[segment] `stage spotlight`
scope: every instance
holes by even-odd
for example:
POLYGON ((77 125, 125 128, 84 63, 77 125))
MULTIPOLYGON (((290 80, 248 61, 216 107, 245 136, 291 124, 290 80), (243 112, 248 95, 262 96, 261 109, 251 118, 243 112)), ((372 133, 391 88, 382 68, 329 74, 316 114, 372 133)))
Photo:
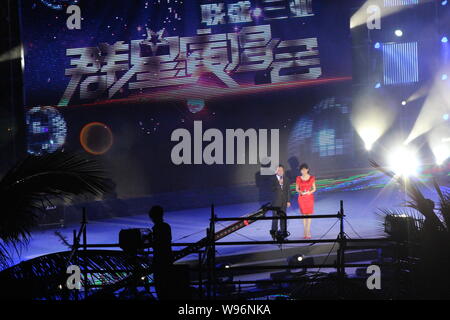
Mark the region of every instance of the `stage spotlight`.
POLYGON ((388 159, 388 163, 389 167, 396 175, 401 176, 409 176, 416 175, 418 171, 420 164, 417 157, 416 153, 410 149, 405 146, 401 146, 396 149, 389 155, 388 159))
POLYGON ((379 49, 381 46, 382 45, 378 42, 376 42, 374 46, 375 49, 379 49))
POLYGON ((399 29, 396 29, 398 30, 394 30, 396 31, 394 32, 397 37, 402 37, 403 35, 403 31, 399 29))
POLYGON ((447 43, 448 42, 448 38, 445 36, 443 36, 441 40, 442 43, 447 43))
POLYGON ((303 260, 303 255, 298 255, 297 257, 297 261, 300 262, 304 261, 303 260))
POLYGON ((442 74, 441 76, 441 80, 445 81, 446 80, 448 79, 448 75, 446 74, 442 74))
POLYGON ((12 60, 19 59, 22 57, 22 53, 23 49, 22 46, 16 46, 10 50, 2 53, 0 55, 0 62, 8 61, 12 60))
POLYGON ((224 262, 226 263, 220 263, 216 265, 216 269, 230 269, 232 265, 230 263, 224 262))
MULTIPOLYGON (((443 74, 449 75, 449 70, 446 68, 437 74, 434 82, 428 86, 428 90, 424 91, 423 96, 426 96, 425 101, 423 104, 411 131, 406 141, 406 144, 442 124, 442 115, 449 113, 448 108, 450 100, 450 92, 448 89, 448 80, 443 82, 442 77, 443 74)), ((409 102, 412 98, 408 98, 409 102)), ((427 86, 423 87, 427 89, 427 86)), ((447 136, 446 134, 441 136, 447 136)))
POLYGON ((389 129, 395 118, 396 114, 400 110, 398 109, 385 107, 391 103, 391 100, 386 98, 386 95, 381 92, 377 94, 371 89, 366 90, 359 92, 354 98, 351 117, 352 124, 364 144, 365 150, 370 151, 379 138, 389 129))
POLYGON ((447 121, 449 118, 449 114, 444 114, 442 117, 444 121, 447 121))
POLYGON ((375 86, 376 90, 377 89, 381 87, 381 83, 376 83, 375 86))
POLYGON ((443 0, 442 2, 441 0, 441 5, 444 6, 448 4, 448 1, 447 0, 443 0))
POLYGON ((436 162, 437 165, 442 165, 450 156, 450 149, 447 145, 443 144, 440 144, 432 149, 436 162))
POLYGON ((407 103, 404 99, 401 103, 404 107, 407 103))
POLYGON ((370 151, 371 150, 373 145, 383 133, 383 129, 381 127, 373 126, 366 126, 368 127, 359 128, 361 129, 357 130, 360 136, 364 143, 366 151, 370 151))

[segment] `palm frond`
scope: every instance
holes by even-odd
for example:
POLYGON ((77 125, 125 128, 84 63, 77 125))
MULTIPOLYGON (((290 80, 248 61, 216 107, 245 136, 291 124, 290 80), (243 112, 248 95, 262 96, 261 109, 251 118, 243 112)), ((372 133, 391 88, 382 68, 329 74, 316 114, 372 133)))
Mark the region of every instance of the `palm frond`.
POLYGON ((54 234, 58 237, 60 242, 64 245, 70 250, 74 247, 69 243, 69 241, 66 236, 65 236, 60 232, 56 230, 55 232, 54 230, 54 234))
POLYGON ((100 196, 112 190, 112 184, 98 159, 90 157, 85 154, 57 151, 57 152, 40 156, 30 155, 7 172, 0 182, 0 201, 1 205, 0 214, 0 240, 3 244, 0 248, 0 263, 9 257, 5 247, 11 245, 15 247, 26 244, 32 229, 37 223, 37 212, 56 198, 67 200, 71 200, 75 197, 100 196))
POLYGON ((446 192, 443 192, 438 184, 434 178, 433 180, 433 185, 439 197, 439 205, 438 210, 439 214, 442 218, 446 226, 447 230, 449 230, 450 228, 450 193, 446 192))

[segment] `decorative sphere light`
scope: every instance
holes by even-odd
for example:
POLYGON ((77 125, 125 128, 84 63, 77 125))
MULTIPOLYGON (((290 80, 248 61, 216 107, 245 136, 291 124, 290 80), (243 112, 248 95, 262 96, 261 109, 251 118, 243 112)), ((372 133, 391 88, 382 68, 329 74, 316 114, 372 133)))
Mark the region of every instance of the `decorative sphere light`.
POLYGON ((260 17, 262 14, 262 9, 257 7, 257 9, 256 7, 253 11, 253 16, 256 17, 260 17))
POLYGON ((400 29, 396 29, 398 30, 394 30, 396 31, 394 32, 397 37, 402 37, 403 35, 403 31, 400 29))
POLYGON ((419 161, 415 152, 405 146, 401 146, 394 150, 388 157, 388 163, 389 167, 396 175, 401 176, 412 176, 417 174, 420 165, 419 161))

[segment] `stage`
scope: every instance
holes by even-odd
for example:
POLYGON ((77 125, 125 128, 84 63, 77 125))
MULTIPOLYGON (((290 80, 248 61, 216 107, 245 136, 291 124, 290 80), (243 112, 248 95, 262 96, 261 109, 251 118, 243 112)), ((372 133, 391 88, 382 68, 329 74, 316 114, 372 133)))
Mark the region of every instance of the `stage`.
MULTIPOLYGON (((328 192, 320 193, 316 196, 315 214, 337 214, 340 200, 344 202, 345 219, 344 230, 349 238, 375 238, 383 236, 383 220, 376 212, 381 208, 398 209, 405 200, 405 195, 396 185, 389 185, 381 189, 376 189, 356 191, 336 192, 332 193, 328 192)), ((166 212, 166 221, 171 225, 173 243, 180 243, 195 242, 204 237, 209 224, 210 212, 210 207, 199 208, 166 212)), ((141 212, 137 212, 129 216, 90 221, 88 212, 87 240, 89 244, 99 243, 104 244, 118 243, 118 235, 120 230, 126 228, 143 228, 152 226, 146 212, 149 208, 142 208, 141 212)), ((30 244, 23 250, 20 258, 16 257, 16 262, 55 252, 69 250, 55 233, 56 230, 72 244, 73 230, 78 230, 80 224, 72 223, 62 228, 51 228, 44 230, 37 230, 32 233, 30 244)), ((234 255, 247 256, 245 260, 249 260, 253 254, 263 251, 284 250, 305 245, 259 245, 219 246, 220 240, 217 244, 217 259, 234 255)), ((263 220, 254 223, 226 237, 222 241, 264 241, 271 240, 269 233, 271 221, 263 220)), ((313 239, 332 239, 337 237, 339 225, 336 219, 313 219, 312 230, 313 239)), ((215 213, 220 218, 241 216, 255 211, 261 206, 257 202, 218 206, 215 207, 215 213)), ((303 226, 301 220, 288 220, 289 240, 303 240, 303 226)), ((288 211, 288 215, 298 215, 298 206, 294 198, 293 205, 288 211)), ((423 192, 427 198, 436 199, 431 189, 423 188, 423 192)), ((215 226, 217 231, 230 223, 223 222, 215 226)), ((195 260, 196 256, 190 255, 183 260, 195 260)), ((308 245, 310 251, 319 244, 308 245)), ((181 248, 174 246, 174 251, 181 248)))

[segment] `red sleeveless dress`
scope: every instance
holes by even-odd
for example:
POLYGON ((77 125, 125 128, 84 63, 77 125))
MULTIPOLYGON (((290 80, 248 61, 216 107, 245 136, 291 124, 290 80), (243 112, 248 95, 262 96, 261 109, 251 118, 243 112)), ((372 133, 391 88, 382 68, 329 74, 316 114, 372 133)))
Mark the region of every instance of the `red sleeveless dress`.
MULTIPOLYGON (((299 194, 298 198, 298 202, 301 214, 313 214, 314 208, 314 196, 313 194, 307 195, 303 195, 299 194)), ((308 191, 310 191, 315 181, 315 177, 311 175, 309 179, 305 181, 299 176, 296 179, 296 184, 301 192, 308 191)))

